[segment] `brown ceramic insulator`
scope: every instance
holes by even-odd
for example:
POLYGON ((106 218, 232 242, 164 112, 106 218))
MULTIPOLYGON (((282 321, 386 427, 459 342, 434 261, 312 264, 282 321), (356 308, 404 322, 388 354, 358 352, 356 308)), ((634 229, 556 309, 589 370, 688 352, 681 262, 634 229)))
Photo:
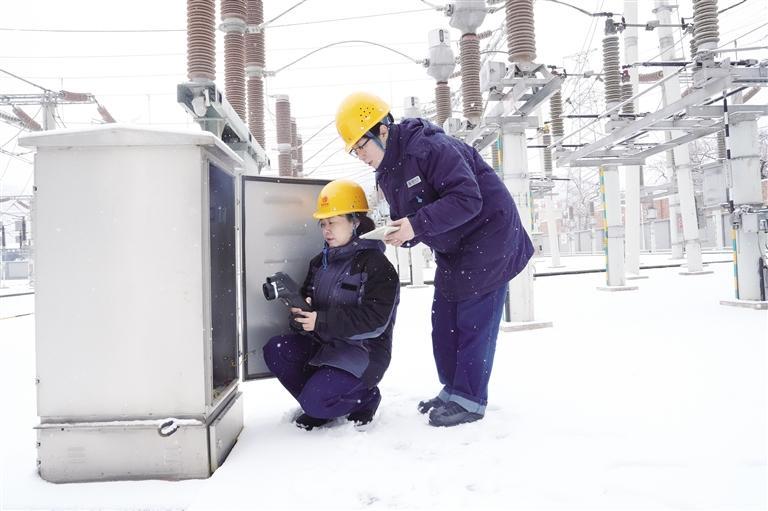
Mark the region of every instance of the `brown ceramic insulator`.
POLYGON ((35 121, 35 120, 19 107, 13 106, 12 109, 13 112, 20 121, 31 131, 42 131, 41 125, 35 121))
POLYGON ((103 120, 107 123, 114 123, 116 122, 112 115, 110 113, 104 106, 98 104, 97 109, 103 120))
POLYGON ((561 138, 564 134, 563 121, 562 117, 563 109, 562 96, 559 90, 550 97, 550 114, 552 135, 557 139, 561 138))
POLYGON ((648 73, 642 73, 638 74, 638 79, 640 83, 652 83, 662 79, 664 76, 662 69, 654 72, 648 73))
POLYGON ((245 0, 221 0, 220 7, 221 19, 224 20, 233 18, 245 21, 246 19, 246 4, 245 0))
POLYGON ((281 152, 278 156, 278 162, 279 176, 284 177, 292 177, 291 161, 291 157, 290 152, 281 152))
POLYGON ((254 138, 263 149, 265 146, 264 105, 264 92, 263 79, 259 77, 249 77, 247 82, 248 94, 248 121, 249 129, 254 138))
POLYGON ((717 0, 693 0, 694 36, 698 48, 710 49, 714 49, 719 41, 718 12, 717 0))
POLYGON ((279 174, 282 176, 288 176, 292 175, 292 163, 290 146, 291 142, 291 126, 290 103, 287 96, 277 96, 275 110, 277 139, 279 154, 279 174))
MULTIPOLYGON (((552 154, 551 150, 544 146, 543 151, 543 164, 545 177, 551 177, 553 168, 552 163, 552 154)), ((551 134, 544 134, 542 137, 542 145, 547 146, 551 144, 551 134)))
POLYGON ((297 150, 296 169, 297 176, 301 176, 303 172, 303 139, 301 135, 297 133, 297 150))
POLYGON ((460 41, 460 55, 462 78, 463 113, 465 118, 476 124, 482 114, 483 106, 482 96, 480 88, 480 52, 479 41, 476 34, 464 34, 460 41))
POLYGON ((246 93, 245 78, 244 55, 244 35, 238 32, 229 32, 224 35, 225 55, 225 94, 228 101, 234 110, 244 122, 246 119, 246 93))
POLYGON ((607 107, 611 108, 617 103, 621 102, 621 76, 619 70, 619 40, 617 35, 608 35, 603 40, 603 78, 605 86, 605 99, 607 107))
POLYGON ((435 89, 436 107, 437 112, 436 119, 438 126, 442 127, 445 120, 450 117, 452 112, 451 95, 451 91, 447 82, 438 82, 435 89))
POLYGON ((752 88, 743 95, 743 102, 745 103, 747 102, 759 92, 760 92, 761 88, 757 86, 752 88))
POLYGON ((691 59, 695 59, 697 52, 698 54, 698 46, 696 41, 695 36, 692 35, 690 42, 690 51, 691 59))
MULTIPOLYGON (((263 31, 258 33, 250 33, 246 34, 246 65, 258 66, 263 68, 266 66, 265 55, 265 40, 263 31)), ((247 0, 246 5, 246 10, 247 14, 246 19, 248 25, 258 25, 264 22, 263 9, 263 4, 262 0, 247 0)))
POLYGON ((295 118, 291 118, 291 126, 290 124, 291 132, 291 158, 293 163, 293 175, 297 174, 296 170, 296 166, 295 162, 298 160, 297 141, 297 128, 295 118))
POLYGON ((66 91, 61 91, 60 96, 63 99, 67 101, 78 102, 89 102, 93 95, 86 93, 78 93, 66 91))
MULTIPOLYGON (((621 85, 622 97, 622 101, 627 100, 633 96, 633 88, 631 83, 624 83, 621 85)), ((622 113, 627 114, 635 114, 634 106, 634 102, 628 102, 622 106, 622 113)))
POLYGON ((215 0, 187 0, 187 76, 190 81, 215 81, 215 0))
POLYGON ((533 0, 506 0, 505 10, 509 59, 510 62, 533 62, 536 57, 533 4, 533 0))

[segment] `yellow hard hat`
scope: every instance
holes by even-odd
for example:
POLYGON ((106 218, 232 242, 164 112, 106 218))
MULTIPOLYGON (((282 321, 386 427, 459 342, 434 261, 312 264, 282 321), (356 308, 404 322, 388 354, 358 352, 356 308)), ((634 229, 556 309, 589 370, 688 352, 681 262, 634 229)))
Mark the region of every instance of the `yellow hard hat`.
POLYGON ((334 180, 323 187, 317 198, 317 207, 312 216, 316 219, 323 219, 339 215, 343 215, 356 212, 367 212, 369 209, 366 196, 361 186, 354 182, 349 180, 334 180))
POLYGON ((363 92, 358 92, 350 95, 341 102, 336 115, 336 128, 345 145, 345 149, 348 153, 358 141, 374 126, 388 115, 390 111, 389 105, 377 96, 363 92))

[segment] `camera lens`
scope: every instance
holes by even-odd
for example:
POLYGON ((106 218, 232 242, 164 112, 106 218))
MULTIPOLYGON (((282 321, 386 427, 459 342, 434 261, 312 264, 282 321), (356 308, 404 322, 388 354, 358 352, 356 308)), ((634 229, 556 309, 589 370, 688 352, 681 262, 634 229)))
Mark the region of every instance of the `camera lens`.
POLYGON ((263 284, 262 288, 264 296, 265 296, 266 300, 274 300, 277 296, 277 291, 275 286, 272 282, 268 282, 263 284))

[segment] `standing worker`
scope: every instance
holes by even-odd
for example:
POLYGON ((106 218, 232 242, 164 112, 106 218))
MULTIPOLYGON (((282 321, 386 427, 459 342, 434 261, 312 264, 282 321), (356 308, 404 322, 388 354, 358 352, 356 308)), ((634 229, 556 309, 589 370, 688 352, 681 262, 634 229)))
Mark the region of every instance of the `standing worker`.
POLYGON ((417 407, 420 413, 429 413, 429 423, 434 426, 453 426, 482 419, 486 409, 489 381, 508 282, 524 269, 533 253, 533 245, 521 222, 514 200, 502 181, 474 148, 446 134, 438 127, 423 119, 406 119, 396 124, 386 103, 376 95, 355 92, 341 103, 336 116, 336 127, 347 151, 375 169, 377 186, 388 200, 393 225, 400 228, 385 238, 385 242, 396 247, 409 247, 421 242, 435 251, 437 265, 432 313, 432 337, 434 358, 442 388, 436 397, 420 402, 417 407))

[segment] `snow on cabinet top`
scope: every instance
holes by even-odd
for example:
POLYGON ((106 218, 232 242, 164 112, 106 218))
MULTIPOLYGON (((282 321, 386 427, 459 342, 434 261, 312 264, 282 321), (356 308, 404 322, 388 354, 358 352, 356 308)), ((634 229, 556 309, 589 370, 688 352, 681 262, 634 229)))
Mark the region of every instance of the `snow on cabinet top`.
POLYGON ((209 132, 204 131, 164 130, 152 129, 125 124, 111 123, 111 124, 82 128, 69 128, 44 131, 28 134, 19 138, 19 145, 29 147, 44 148, 115 146, 174 146, 185 145, 208 146, 216 153, 232 161, 235 166, 241 166, 244 161, 216 136, 209 132))

